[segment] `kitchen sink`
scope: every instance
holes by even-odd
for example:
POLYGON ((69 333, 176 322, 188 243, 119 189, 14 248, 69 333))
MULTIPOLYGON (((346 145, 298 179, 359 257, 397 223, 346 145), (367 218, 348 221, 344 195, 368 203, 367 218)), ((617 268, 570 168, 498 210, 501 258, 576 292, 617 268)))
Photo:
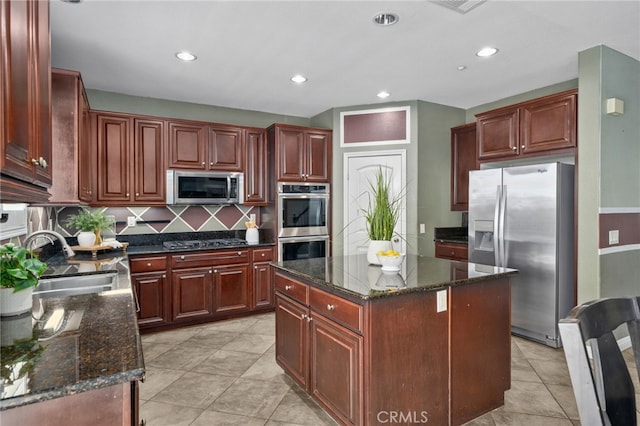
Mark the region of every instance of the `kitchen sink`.
POLYGON ((83 294, 96 293, 116 289, 118 281, 116 272, 106 274, 98 274, 41 279, 37 287, 34 289, 33 294, 42 297, 58 297, 83 294))

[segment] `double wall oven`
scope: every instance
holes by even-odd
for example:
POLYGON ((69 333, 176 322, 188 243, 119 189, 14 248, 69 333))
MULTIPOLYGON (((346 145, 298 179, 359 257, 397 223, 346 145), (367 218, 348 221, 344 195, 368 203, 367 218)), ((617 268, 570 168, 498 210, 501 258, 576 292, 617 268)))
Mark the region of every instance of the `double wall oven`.
POLYGON ((329 253, 329 225, 330 185, 321 183, 292 183, 278 182, 278 260, 290 260, 319 257, 326 257, 329 253))

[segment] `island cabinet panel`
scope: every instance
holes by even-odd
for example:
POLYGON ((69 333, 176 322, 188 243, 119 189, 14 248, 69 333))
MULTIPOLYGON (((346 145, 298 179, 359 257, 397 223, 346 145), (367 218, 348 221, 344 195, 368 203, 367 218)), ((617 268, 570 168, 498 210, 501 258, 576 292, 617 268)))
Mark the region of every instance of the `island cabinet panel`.
POLYGON ((441 425, 448 425, 449 395, 448 389, 449 375, 449 349, 448 333, 449 311, 437 312, 436 305, 436 291, 388 298, 370 302, 368 306, 368 325, 365 337, 365 388, 366 420, 361 424, 374 425, 390 422, 391 416, 403 416, 411 419, 410 423, 425 423, 441 425))
POLYGON ((362 416, 362 406, 361 401, 363 385, 362 376, 363 337, 320 315, 313 315, 311 320, 310 343, 310 366, 309 391, 324 407, 345 424, 358 425, 362 416))
POLYGON ((309 357, 307 352, 308 344, 308 324, 307 322, 308 310, 307 306, 276 293, 276 361, 303 389, 307 389, 308 377, 308 367, 309 357))
POLYGON ((488 282, 480 286, 474 285, 457 286, 451 293, 450 307, 451 311, 451 404, 452 424, 462 424, 478 416, 478 413, 487 412, 504 404, 504 392, 510 388, 511 377, 510 296, 510 288, 507 278, 488 282), (482 300, 492 300, 494 303, 486 303, 482 300))
POLYGON ((171 320, 171 307, 169 302, 170 298, 168 281, 166 273, 166 256, 155 256, 153 257, 147 257, 135 258, 130 260, 131 275, 132 286, 136 303, 138 321, 139 327, 163 325, 168 324, 171 320))

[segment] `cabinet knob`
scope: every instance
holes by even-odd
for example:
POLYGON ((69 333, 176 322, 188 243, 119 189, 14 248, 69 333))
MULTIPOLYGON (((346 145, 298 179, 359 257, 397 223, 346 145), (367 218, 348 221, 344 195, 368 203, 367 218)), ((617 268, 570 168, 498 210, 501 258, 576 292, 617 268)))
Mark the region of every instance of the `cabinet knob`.
POLYGON ((514 146, 513 145, 512 150, 516 151, 518 149, 516 148, 518 147, 514 146))
POLYGON ((212 274, 214 272, 211 270, 209 270, 209 274, 212 274))
POLYGON ((521 145, 521 149, 524 149, 525 147, 525 145, 521 145))
POLYGON ((147 263, 147 267, 151 267, 153 265, 150 263, 151 262, 147 263))
POLYGON ((180 260, 184 260, 185 258, 185 257, 183 254, 181 257, 180 255, 180 260))
POLYGON ((214 273, 218 273, 218 270, 216 269, 213 270, 214 273))
POLYGON ((241 253, 243 252, 239 251, 237 252, 238 256, 241 256, 243 254, 241 253))
POLYGON ((163 273, 162 278, 166 278, 166 274, 164 274, 163 273))
POLYGON ((35 158, 31 160, 32 164, 37 165, 35 166, 40 166, 46 169, 48 167, 48 163, 47 162, 43 157, 38 157, 40 158, 36 159, 35 158))
POLYGON ((203 162, 201 164, 202 166, 206 166, 204 165, 207 163, 203 162))
POLYGON ((137 191, 135 195, 137 197, 139 197, 139 193, 137 191))
POLYGON ((301 313, 301 319, 306 319, 307 317, 307 315, 303 313, 302 315, 301 313))
POLYGON ((451 254, 452 256, 456 254, 455 253, 454 251, 451 251, 451 254))
POLYGON ((255 268, 253 269, 256 269, 257 271, 258 267, 257 265, 253 267, 255 268))
POLYGON ((291 285, 285 285, 285 290, 288 291, 292 289, 294 287, 291 285))
POLYGON ((210 162, 209 165, 212 166, 215 164, 212 162, 210 162))
POLYGON ((331 304, 328 304, 327 306, 327 310, 331 311, 335 310, 335 305, 331 304))
POLYGON ((261 255, 262 257, 266 257, 264 256, 267 254, 263 253, 261 255))
POLYGON ((130 195, 131 194, 127 192, 126 195, 126 197, 129 197, 130 195))

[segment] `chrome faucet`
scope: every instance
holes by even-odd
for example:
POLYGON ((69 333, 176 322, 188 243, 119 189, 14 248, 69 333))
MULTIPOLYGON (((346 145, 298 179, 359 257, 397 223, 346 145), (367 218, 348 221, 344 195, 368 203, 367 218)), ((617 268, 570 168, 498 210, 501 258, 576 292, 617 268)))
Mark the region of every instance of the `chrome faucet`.
POLYGON ((62 235, 54 231, 48 230, 42 230, 31 233, 24 241, 24 247, 28 249, 30 244, 35 238, 39 237, 43 237, 47 239, 53 244, 52 236, 58 239, 61 243, 63 251, 66 257, 73 257, 75 254, 62 235))

